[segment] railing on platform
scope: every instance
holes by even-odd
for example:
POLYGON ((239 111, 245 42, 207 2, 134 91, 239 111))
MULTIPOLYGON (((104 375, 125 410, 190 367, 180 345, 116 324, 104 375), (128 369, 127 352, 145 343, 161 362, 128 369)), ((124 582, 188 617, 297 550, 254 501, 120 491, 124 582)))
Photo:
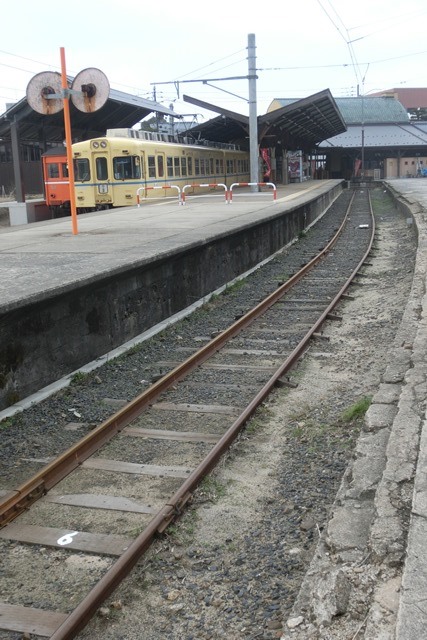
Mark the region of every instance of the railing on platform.
MULTIPOLYGON (((225 204, 232 204, 233 188, 236 187, 240 187, 257 186, 262 187, 264 186, 273 188, 273 200, 277 201, 277 189, 275 184, 270 182, 238 182, 231 185, 229 189, 227 188, 226 184, 220 183, 196 183, 186 184, 181 190, 179 186, 171 184, 150 186, 149 187, 143 186, 137 189, 137 206, 140 207, 140 193, 146 191, 158 189, 176 189, 178 193, 178 205, 185 205, 186 201, 186 190, 193 188, 211 188, 211 189, 219 187, 224 189, 225 200, 225 204)), ((211 194, 203 194, 205 197, 211 194)))
MULTIPOLYGON (((182 203, 184 206, 185 202, 185 192, 187 188, 199 187, 206 188, 213 188, 220 187, 224 189, 225 191, 225 202, 227 205, 228 201, 228 192, 227 187, 225 184, 221 183, 196 183, 198 184, 192 183, 194 184, 189 184, 185 185, 182 189, 182 203)), ((207 194, 202 194, 205 195, 207 194)))
POLYGON ((137 197, 137 206, 140 207, 140 192, 144 191, 160 189, 177 189, 178 193, 178 205, 179 205, 183 204, 181 194, 181 190, 179 186, 177 185, 171 185, 166 185, 151 186, 149 187, 143 186, 137 189, 136 195, 137 197))
POLYGON ((236 187, 259 186, 268 186, 273 188, 273 200, 276 201, 277 199, 277 189, 275 183, 265 182, 242 182, 238 183, 234 183, 230 186, 229 193, 229 204, 231 204, 232 200, 233 188, 236 187))

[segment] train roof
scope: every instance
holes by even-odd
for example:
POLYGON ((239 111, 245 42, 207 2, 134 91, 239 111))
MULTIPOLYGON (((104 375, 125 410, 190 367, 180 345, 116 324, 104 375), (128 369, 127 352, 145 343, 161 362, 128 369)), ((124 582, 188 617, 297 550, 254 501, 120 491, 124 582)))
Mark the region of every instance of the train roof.
POLYGON ((85 145, 95 139, 108 139, 111 143, 113 140, 124 145, 130 142, 141 142, 154 143, 159 147, 163 146, 168 148, 172 148, 185 146, 185 147, 202 149, 235 151, 242 153, 248 153, 242 150, 236 145, 232 144, 220 143, 213 141, 198 141, 192 138, 185 137, 177 140, 171 136, 166 134, 159 134, 129 129, 118 129, 116 130, 107 130, 106 136, 100 136, 83 141, 78 142, 73 144, 73 148, 78 148, 85 145))

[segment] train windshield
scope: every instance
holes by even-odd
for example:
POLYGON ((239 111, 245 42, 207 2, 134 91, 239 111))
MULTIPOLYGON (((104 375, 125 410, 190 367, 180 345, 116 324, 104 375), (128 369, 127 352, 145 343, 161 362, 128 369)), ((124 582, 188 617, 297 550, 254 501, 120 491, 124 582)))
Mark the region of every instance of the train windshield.
POLYGON ((124 157, 122 156, 113 158, 113 165, 114 177, 116 180, 137 179, 141 178, 141 173, 140 158, 137 156, 128 156, 124 157))
POLYGON ((49 164, 48 165, 48 177, 52 179, 61 177, 59 175, 59 163, 51 163, 49 164))
POLYGON ((86 158, 79 158, 74 160, 74 166, 75 180, 81 182, 90 181, 90 171, 89 160, 86 158))

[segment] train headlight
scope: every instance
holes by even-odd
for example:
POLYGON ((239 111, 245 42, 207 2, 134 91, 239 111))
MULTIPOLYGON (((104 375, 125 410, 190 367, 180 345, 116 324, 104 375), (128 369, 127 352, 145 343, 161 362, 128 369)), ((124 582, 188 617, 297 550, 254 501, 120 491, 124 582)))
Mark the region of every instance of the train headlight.
POLYGON ((99 148, 99 143, 96 141, 95 140, 92 144, 93 148, 99 148))
POLYGON ((100 145, 102 148, 106 148, 107 146, 107 142, 105 141, 101 141, 100 145))

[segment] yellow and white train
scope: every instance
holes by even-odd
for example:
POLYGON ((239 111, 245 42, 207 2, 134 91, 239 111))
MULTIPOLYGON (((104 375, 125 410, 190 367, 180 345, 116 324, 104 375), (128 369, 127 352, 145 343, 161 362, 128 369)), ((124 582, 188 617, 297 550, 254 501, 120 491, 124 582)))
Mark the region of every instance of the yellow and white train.
POLYGON ((135 205, 140 201, 166 196, 176 196, 187 185, 193 185, 186 188, 186 195, 202 193, 208 189, 216 189, 211 185, 224 184, 228 187, 233 183, 249 181, 250 164, 249 153, 240 150, 232 145, 211 146, 170 142, 168 136, 127 129, 107 130, 106 136, 75 143, 73 149, 76 207, 84 211, 135 205))

